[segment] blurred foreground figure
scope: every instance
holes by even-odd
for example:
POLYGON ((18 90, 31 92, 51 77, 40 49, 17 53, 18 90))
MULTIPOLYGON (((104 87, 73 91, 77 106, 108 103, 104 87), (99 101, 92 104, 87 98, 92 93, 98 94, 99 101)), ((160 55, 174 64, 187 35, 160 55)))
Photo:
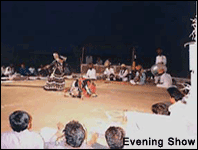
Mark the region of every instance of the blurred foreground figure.
POLYGON ((58 130, 53 128, 45 127, 41 129, 40 134, 43 138, 45 142, 45 149, 94 149, 91 147, 94 142, 95 142, 93 138, 87 143, 86 140, 87 131, 85 127, 77 121, 73 120, 69 122, 65 125, 65 128, 63 124, 59 122, 57 125, 58 130))
POLYGON ((18 110, 18 111, 13 112, 9 117, 10 125, 13 131, 9 132, 5 132, 1 134, 1 149, 44 149, 44 142, 41 136, 35 132, 31 131, 32 125, 32 119, 30 115, 27 112, 18 110))

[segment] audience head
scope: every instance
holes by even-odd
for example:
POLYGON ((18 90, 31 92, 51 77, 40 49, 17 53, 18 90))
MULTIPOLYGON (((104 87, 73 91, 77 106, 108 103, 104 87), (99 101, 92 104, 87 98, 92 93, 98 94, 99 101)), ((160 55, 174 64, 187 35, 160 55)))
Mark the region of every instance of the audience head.
POLYGON ((89 63, 89 69, 92 69, 93 67, 93 63, 89 63))
POLYGON ((168 106, 166 104, 162 103, 158 103, 153 105, 152 106, 152 112, 155 114, 168 115, 170 115, 170 113, 168 109, 168 106))
POLYGON ((25 63, 22 63, 21 66, 23 68, 25 68, 25 63))
POLYGON ((170 102, 173 103, 174 103, 183 99, 184 95, 175 87, 171 87, 167 89, 168 93, 169 93, 171 98, 170 97, 170 102))
POLYGON ((162 50, 161 48, 157 48, 156 51, 158 55, 161 55, 163 51, 162 50))
POLYGON ((138 65, 134 68, 138 71, 140 71, 142 68, 142 66, 140 65, 138 65))
POLYGON ((76 147, 80 147, 82 144, 85 138, 85 134, 86 134, 85 130, 81 124, 77 121, 73 121, 75 120, 72 121, 67 124, 66 125, 64 131, 65 136, 66 140, 66 142, 69 146, 76 147))
POLYGON ((32 118, 27 112, 19 110, 18 110, 14 112, 9 116, 10 125, 13 130, 14 131, 19 132, 23 131, 27 129, 30 129, 32 125, 31 122, 32 124, 32 118))
POLYGON ((110 64, 111 63, 107 62, 103 65, 107 68, 110 68, 110 64))
POLYGON ((123 129, 120 127, 119 127, 112 126, 108 128, 105 133, 105 138, 109 147, 111 148, 109 149, 122 149, 124 147, 123 142, 124 136, 125 138, 125 133, 123 129))
POLYGON ((122 63, 121 68, 126 68, 126 66, 127 65, 123 64, 122 63))

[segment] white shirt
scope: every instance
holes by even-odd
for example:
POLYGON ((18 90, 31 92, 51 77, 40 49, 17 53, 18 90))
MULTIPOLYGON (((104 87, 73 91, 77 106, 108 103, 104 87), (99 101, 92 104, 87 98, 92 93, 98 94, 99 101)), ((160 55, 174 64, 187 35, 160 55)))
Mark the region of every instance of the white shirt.
POLYGON ((26 130, 19 132, 12 131, 10 132, 5 132, 1 134, 1 149, 44 149, 44 142, 42 138, 38 133, 31 131, 30 131, 26 129, 26 130))
POLYGON ((163 55, 159 56, 159 54, 156 58, 156 63, 154 64, 162 63, 162 61, 165 66, 167 62, 166 56, 163 55))
POLYGON ((14 71, 11 67, 7 66, 9 67, 6 67, 4 74, 5 75, 10 75, 14 73, 14 71))
POLYGON ((157 84, 157 87, 161 87, 168 88, 172 85, 172 77, 169 75, 171 74, 165 73, 160 77, 160 83, 162 84, 157 84))
POLYGON ((129 79, 126 77, 128 74, 128 69, 124 70, 120 70, 119 75, 120 79, 121 77, 123 81, 127 81, 129 79))
POLYGON ((96 79, 96 71, 93 67, 91 71, 91 69, 88 69, 86 76, 88 79, 96 79))
POLYGON ((35 69, 36 68, 30 67, 29 70, 32 74, 34 73, 35 69))
POLYGON ((114 69, 112 68, 108 69, 110 68, 106 68, 104 72, 105 75, 109 76, 111 74, 115 74, 114 71, 114 69))

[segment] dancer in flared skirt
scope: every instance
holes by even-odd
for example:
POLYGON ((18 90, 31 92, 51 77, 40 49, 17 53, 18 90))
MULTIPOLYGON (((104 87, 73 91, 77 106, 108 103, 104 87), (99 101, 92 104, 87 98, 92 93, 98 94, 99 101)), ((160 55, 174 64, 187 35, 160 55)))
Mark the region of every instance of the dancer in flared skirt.
POLYGON ((51 64, 46 66, 45 68, 52 68, 53 71, 48 79, 48 81, 47 81, 45 86, 44 87, 45 90, 50 91, 63 91, 65 86, 64 73, 64 60, 65 62, 67 58, 62 56, 59 56, 58 53, 53 53, 54 59, 55 59, 51 64))

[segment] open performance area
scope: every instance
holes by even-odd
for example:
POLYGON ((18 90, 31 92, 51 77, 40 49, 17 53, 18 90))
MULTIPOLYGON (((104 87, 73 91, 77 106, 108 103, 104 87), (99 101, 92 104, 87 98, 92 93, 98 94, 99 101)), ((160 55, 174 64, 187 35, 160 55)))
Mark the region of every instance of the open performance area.
POLYGON ((1 118, 1 149, 158 149, 168 148, 176 149, 180 148, 197 149, 197 17, 196 13, 197 7, 197 1, 167 1, 163 2, 151 1, 77 1, 1 1, 1 118))

